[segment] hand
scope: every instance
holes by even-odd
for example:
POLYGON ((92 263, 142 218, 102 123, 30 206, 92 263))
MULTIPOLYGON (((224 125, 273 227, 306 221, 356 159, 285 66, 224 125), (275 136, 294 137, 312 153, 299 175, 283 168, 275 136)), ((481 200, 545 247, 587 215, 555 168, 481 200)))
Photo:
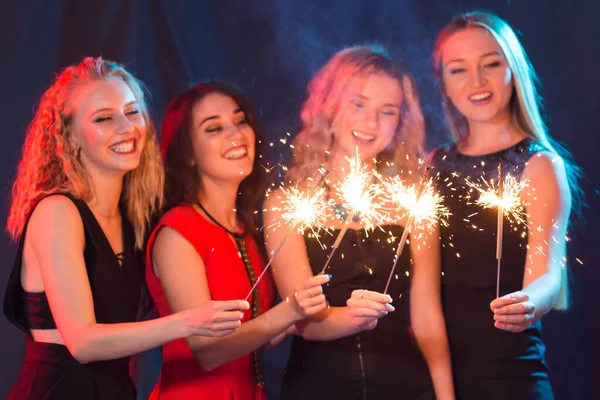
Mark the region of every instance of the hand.
POLYGON ((491 302, 490 307, 494 314, 494 327, 511 332, 521 332, 525 330, 534 322, 535 306, 526 293, 519 291, 505 295, 491 302))
POLYGON ((296 286, 293 299, 288 299, 294 308, 298 315, 299 319, 303 319, 316 314, 327 307, 327 303, 323 292, 322 285, 330 281, 332 275, 320 274, 309 278, 308 280, 296 286))
POLYGON ((186 320, 187 328, 187 336, 197 335, 198 336, 221 337, 228 335, 232 333, 241 326, 241 320, 244 314, 243 311, 247 310, 251 307, 247 301, 239 300, 233 300, 229 301, 211 301, 193 309, 188 311, 186 320))
POLYGON ((385 295, 380 293, 366 290, 354 290, 351 295, 350 299, 347 300, 348 312, 352 321, 356 327, 362 330, 370 330, 376 327, 378 319, 386 315, 390 312, 396 309, 391 305, 392 299, 389 295, 385 295))

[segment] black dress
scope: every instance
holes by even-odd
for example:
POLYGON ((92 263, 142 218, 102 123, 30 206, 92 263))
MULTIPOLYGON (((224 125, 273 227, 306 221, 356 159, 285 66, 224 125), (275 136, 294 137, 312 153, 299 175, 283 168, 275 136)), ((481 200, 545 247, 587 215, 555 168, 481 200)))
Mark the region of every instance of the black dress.
MULTIPOLYGON (((94 362, 83 364, 74 359, 66 347, 62 345, 36 342, 32 340, 30 329, 56 329, 45 293, 27 293, 22 288, 20 279, 25 230, 18 249, 5 296, 4 311, 7 319, 27 335, 25 362, 18 380, 7 399, 102 399, 135 399, 135 389, 129 375, 129 357, 114 360, 94 362)), ((105 324, 135 321, 140 298, 143 275, 141 253, 135 250, 133 229, 123 217, 123 265, 121 266, 100 226, 91 211, 83 201, 66 194, 61 194, 71 199, 76 206, 82 218, 85 234, 85 246, 84 257, 93 299, 96 322, 105 324)))
MULTIPOLYGON (((516 400, 553 399, 545 358, 545 347, 542 337, 540 320, 522 333, 512 333, 495 328, 490 303, 496 296, 497 268, 496 251, 497 209, 484 209, 472 203, 477 199, 478 192, 469 188, 465 183, 466 177, 472 182, 479 182, 482 177, 488 180, 498 178, 498 164, 503 163, 504 173, 520 179, 526 163, 535 153, 545 150, 539 145, 526 139, 508 149, 488 155, 469 156, 459 153, 455 144, 437 150, 432 157, 438 192, 445 197, 445 203, 452 213, 447 227, 441 226, 442 252, 442 299, 450 346, 457 399, 512 399, 516 400), (472 198, 467 201, 464 197, 470 194, 472 198)), ((500 296, 522 289, 525 270, 528 234, 526 227, 504 217, 503 246, 500 285, 500 296)))
MULTIPOLYGON (((406 245, 396 270, 397 279, 393 279, 388 292, 393 298, 394 311, 380 319, 375 329, 328 342, 305 340, 298 336, 294 337, 290 356, 285 373, 282 391, 282 399, 322 400, 341 399, 379 400, 392 399, 433 399, 433 389, 427 365, 409 332, 408 307, 408 296, 410 265, 410 248, 406 245)), ((383 226, 366 235, 364 230, 348 230, 331 262, 328 272, 333 276, 329 284, 323 287, 325 295, 332 307, 344 307, 353 290, 362 289, 383 292, 391 269, 397 243, 404 229, 399 226, 383 226), (389 242, 391 232, 395 239, 389 242)), ((318 239, 328 247, 324 251, 312 235, 304 234, 313 274, 320 273, 339 230, 318 239)))

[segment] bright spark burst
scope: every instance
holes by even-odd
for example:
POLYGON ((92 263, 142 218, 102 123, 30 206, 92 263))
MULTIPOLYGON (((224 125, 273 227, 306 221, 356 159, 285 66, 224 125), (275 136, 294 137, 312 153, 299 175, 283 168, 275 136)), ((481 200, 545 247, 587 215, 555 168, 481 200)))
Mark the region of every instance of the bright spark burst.
POLYGON ((502 207, 505 214, 509 220, 527 225, 526 220, 525 208, 527 204, 522 200, 520 195, 525 188, 529 187, 528 180, 519 181, 508 173, 503 180, 502 194, 499 196, 499 187, 497 179, 486 180, 482 176, 477 183, 466 180, 467 185, 480 193, 479 199, 475 200, 475 204, 485 209, 502 207))
POLYGON ((342 200, 344 207, 350 211, 349 220, 352 220, 352 214, 357 215, 365 225, 365 229, 369 230, 382 223, 386 220, 383 211, 383 206, 380 200, 382 192, 382 187, 380 184, 372 183, 373 172, 367 168, 366 164, 362 163, 358 154, 351 158, 346 157, 350 164, 349 172, 343 181, 335 186, 336 193, 342 200))
POLYGON ((284 196, 282 210, 283 212, 281 216, 286 225, 301 234, 307 229, 311 229, 316 237, 319 230, 326 229, 328 206, 326 200, 326 189, 322 187, 317 188, 312 194, 308 191, 299 190, 295 185, 288 188, 281 188, 281 192, 284 196))
POLYGON ((444 198, 435 191, 431 180, 426 181, 420 185, 406 185, 402 179, 398 176, 387 178, 382 178, 382 184, 384 187, 384 192, 390 202, 398 206, 404 214, 403 217, 414 217, 411 229, 426 229, 432 231, 438 221, 442 224, 446 226, 450 212, 447 207, 443 205, 444 198))

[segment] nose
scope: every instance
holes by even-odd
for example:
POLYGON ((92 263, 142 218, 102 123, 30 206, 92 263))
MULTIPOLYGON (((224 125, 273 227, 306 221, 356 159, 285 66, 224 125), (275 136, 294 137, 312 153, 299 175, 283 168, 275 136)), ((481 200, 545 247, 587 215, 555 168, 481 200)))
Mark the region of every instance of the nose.
POLYGON ((374 130, 378 127, 379 119, 379 114, 378 110, 370 108, 370 109, 365 110, 364 116, 367 128, 370 130, 374 130))
POLYGON ((487 79, 484 72, 483 68, 479 67, 474 69, 472 73, 470 75, 471 81, 477 86, 482 86, 486 83, 487 79))
POLYGON ((134 125, 129 119, 126 115, 121 114, 114 117, 116 133, 119 134, 126 134, 130 133, 134 131, 134 125))
POLYGON ((241 127, 234 123, 233 123, 227 128, 228 130, 227 137, 233 142, 238 141, 243 138, 243 135, 241 127))

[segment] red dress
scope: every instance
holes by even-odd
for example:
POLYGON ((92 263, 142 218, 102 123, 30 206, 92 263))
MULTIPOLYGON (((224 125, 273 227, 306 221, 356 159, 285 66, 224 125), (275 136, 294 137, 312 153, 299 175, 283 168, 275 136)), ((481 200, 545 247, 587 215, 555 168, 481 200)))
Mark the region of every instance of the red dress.
MULTIPOLYGON (((245 298, 251 287, 247 272, 234 242, 222 228, 208 221, 191 206, 184 205, 173 208, 162 217, 151 235, 147 246, 146 279, 151 296, 161 317, 172 314, 160 281, 153 272, 151 256, 152 248, 158 232, 166 226, 176 231, 192 244, 204 262, 212 300, 232 300, 245 298)), ((251 353, 209 372, 202 369, 192 354, 184 338, 163 345, 163 358, 160 379, 150 398, 155 399, 195 399, 231 400, 264 400, 265 396, 264 390, 256 384, 255 374, 251 353)), ((267 272, 259 284, 261 307, 261 314, 273 306, 275 294, 272 276, 267 272)), ((265 263, 252 237, 247 234, 246 239, 251 262, 258 277, 265 267, 265 263)), ((252 314, 249 309, 245 314, 242 322, 249 320, 252 314)), ((253 298, 248 298, 251 305, 253 298)), ((252 295, 257 293, 256 288, 252 295)))

